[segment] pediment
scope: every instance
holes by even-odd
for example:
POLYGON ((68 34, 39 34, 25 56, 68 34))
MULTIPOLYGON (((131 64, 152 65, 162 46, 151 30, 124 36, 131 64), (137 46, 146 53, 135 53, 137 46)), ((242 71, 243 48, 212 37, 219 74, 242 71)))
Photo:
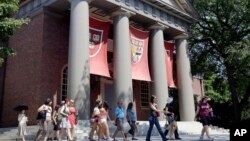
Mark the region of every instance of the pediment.
POLYGON ((191 15, 195 15, 195 12, 190 2, 191 1, 185 0, 163 0, 163 1, 171 6, 176 9, 184 13, 191 15))

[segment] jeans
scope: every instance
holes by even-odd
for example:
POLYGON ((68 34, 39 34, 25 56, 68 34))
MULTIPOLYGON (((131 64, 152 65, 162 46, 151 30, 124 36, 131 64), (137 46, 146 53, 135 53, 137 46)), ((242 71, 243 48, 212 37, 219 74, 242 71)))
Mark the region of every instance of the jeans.
POLYGON ((135 130, 135 125, 136 127, 135 122, 136 121, 132 121, 130 122, 129 120, 128 122, 130 126, 130 130, 127 132, 134 136, 135 130))
POLYGON ((167 139, 163 132, 161 128, 157 117, 152 114, 151 116, 150 114, 149 121, 149 127, 146 138, 146 141, 150 141, 150 139, 153 127, 155 125, 162 138, 163 141, 166 141, 167 139))

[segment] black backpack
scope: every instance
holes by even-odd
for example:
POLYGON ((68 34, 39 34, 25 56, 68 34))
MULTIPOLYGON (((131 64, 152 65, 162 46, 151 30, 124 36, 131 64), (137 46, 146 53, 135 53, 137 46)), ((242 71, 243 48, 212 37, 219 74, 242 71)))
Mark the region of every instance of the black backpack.
POLYGON ((39 112, 38 111, 37 120, 45 120, 46 118, 46 111, 44 110, 39 112))

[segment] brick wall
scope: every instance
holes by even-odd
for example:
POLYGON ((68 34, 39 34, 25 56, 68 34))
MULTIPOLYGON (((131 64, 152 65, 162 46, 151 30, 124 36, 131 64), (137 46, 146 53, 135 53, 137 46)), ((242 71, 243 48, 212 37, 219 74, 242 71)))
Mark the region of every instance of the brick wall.
POLYGON ((38 93, 39 93, 40 86, 38 85, 40 80, 42 46, 43 34, 43 21, 44 15, 40 14, 32 19, 29 25, 23 27, 10 39, 9 44, 11 47, 15 49, 17 53, 16 56, 8 58, 6 72, 5 86, 3 107, 2 116, 2 121, 4 124, 4 126, 17 126, 17 112, 13 111, 13 107, 17 104, 22 103, 28 104, 30 109, 26 112, 29 117, 29 120, 33 121, 35 115, 30 114, 37 109, 39 101, 38 93))
POLYGON ((202 82, 203 80, 193 77, 192 79, 192 83, 193 91, 194 95, 202 96, 203 95, 202 86, 202 82))
POLYGON ((42 104, 47 97, 53 98, 54 94, 58 101, 60 101, 60 91, 62 68, 67 64, 68 40, 68 33, 69 25, 67 16, 61 16, 57 17, 42 13, 30 19, 32 20, 28 25, 21 28, 9 41, 11 47, 15 48, 17 55, 8 59, 6 71, 6 75, 4 97, 3 108, 1 120, 3 126, 17 126, 17 113, 12 109, 16 104, 23 103, 27 104, 29 108, 27 115, 29 119, 29 124, 36 124, 36 113, 38 107, 42 104))

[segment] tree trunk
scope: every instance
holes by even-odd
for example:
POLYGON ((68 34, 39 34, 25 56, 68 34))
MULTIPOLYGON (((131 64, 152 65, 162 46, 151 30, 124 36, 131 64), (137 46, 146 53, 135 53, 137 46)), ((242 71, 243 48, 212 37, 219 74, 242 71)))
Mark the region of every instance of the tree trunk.
POLYGON ((241 112, 242 110, 243 112, 244 107, 248 104, 249 104, 250 90, 250 84, 249 82, 246 88, 245 94, 240 103, 239 102, 240 108, 239 106, 241 112))
POLYGON ((235 123, 239 123, 241 118, 241 112, 239 108, 239 103, 238 96, 236 88, 237 88, 236 82, 233 76, 232 66, 231 68, 230 65, 225 62, 225 65, 227 73, 228 80, 231 93, 232 103, 233 101, 234 117, 234 121, 235 123))

